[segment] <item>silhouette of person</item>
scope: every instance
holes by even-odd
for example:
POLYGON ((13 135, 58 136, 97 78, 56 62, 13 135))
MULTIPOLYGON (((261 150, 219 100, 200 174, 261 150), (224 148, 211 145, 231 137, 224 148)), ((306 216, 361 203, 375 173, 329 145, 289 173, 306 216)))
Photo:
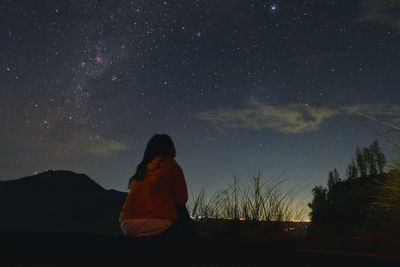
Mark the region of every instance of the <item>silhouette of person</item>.
POLYGON ((175 145, 169 136, 165 134, 156 134, 149 140, 144 153, 143 160, 138 164, 134 177, 130 178, 128 188, 130 189, 127 197, 123 205, 119 218, 124 235, 132 237, 152 237, 156 236, 177 237, 191 237, 194 233, 193 225, 186 208, 186 203, 188 199, 187 187, 182 169, 175 160, 176 152, 175 145))

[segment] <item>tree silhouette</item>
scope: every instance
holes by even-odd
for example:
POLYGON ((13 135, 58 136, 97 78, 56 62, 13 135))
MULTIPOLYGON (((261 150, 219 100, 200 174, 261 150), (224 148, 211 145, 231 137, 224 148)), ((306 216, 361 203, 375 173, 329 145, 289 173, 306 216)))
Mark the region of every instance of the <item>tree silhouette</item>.
POLYGON ((360 176, 365 177, 367 174, 367 168, 365 156, 365 153, 361 152, 361 150, 358 146, 356 149, 356 158, 357 166, 360 176))
POLYGON ((337 169, 335 168, 334 170, 329 172, 328 175, 328 189, 331 190, 332 190, 335 185, 341 181, 339 173, 337 169))
POLYGON ((327 189, 321 186, 315 186, 312 190, 313 198, 312 202, 308 204, 311 210, 311 218, 313 218, 313 222, 318 223, 325 223, 327 219, 327 215, 326 213, 328 205, 327 193, 328 191, 327 189))
POLYGON ((352 162, 350 167, 351 167, 350 174, 348 171, 348 177, 356 178, 354 176, 355 172, 354 167, 355 165, 357 169, 357 176, 358 174, 362 177, 365 177, 369 175, 373 176, 384 173, 384 168, 386 164, 386 158, 380 147, 379 143, 376 139, 369 147, 365 147, 361 149, 357 147, 356 152, 356 165, 352 162))
POLYGON ((375 157, 371 150, 369 148, 365 147, 364 147, 362 151, 363 151, 363 158, 365 162, 364 164, 366 165, 367 169, 367 175, 376 175, 377 173, 376 168, 376 164, 375 157))
POLYGON ((375 167, 379 168, 376 170, 376 174, 383 174, 384 172, 384 167, 386 164, 386 158, 384 154, 381 149, 377 140, 376 140, 371 144, 370 149, 370 150, 373 155, 375 162, 375 167))
POLYGON ((382 226, 385 232, 398 237, 400 236, 400 229, 399 227, 400 217, 400 162, 398 160, 388 174, 388 178, 386 182, 381 184, 379 187, 377 195, 377 200, 372 211, 372 216, 375 221, 378 221, 380 226, 382 226))
POLYGON ((384 168, 386 163, 386 159, 377 141, 375 141, 368 147, 361 148, 357 147, 355 153, 356 160, 352 159, 347 168, 347 178, 341 179, 338 169, 328 172, 327 187, 320 186, 316 186, 312 189, 313 199, 309 206, 311 210, 310 214, 311 218, 311 222, 310 233, 327 234, 352 234, 365 230, 367 225, 371 223, 370 217, 372 208, 376 203, 376 197, 379 186, 387 180, 388 175, 384 173, 384 168))
POLYGON ((353 158, 351 162, 348 166, 346 171, 347 173, 347 179, 351 180, 358 177, 358 172, 359 174, 356 163, 355 162, 353 158))

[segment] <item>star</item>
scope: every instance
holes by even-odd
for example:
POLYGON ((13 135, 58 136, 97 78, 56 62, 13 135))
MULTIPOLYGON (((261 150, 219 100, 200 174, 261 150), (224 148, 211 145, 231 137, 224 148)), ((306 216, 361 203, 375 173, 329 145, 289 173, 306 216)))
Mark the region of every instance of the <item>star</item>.
MULTIPOLYGON (((276 160, 287 157, 288 179, 320 179, 319 173, 327 172, 322 154, 326 145, 331 152, 332 137, 340 135, 354 124, 343 115, 336 115, 336 105, 345 105, 355 109, 372 106, 369 112, 382 111, 391 112, 391 104, 398 106, 400 57, 395 47, 400 40, 395 19, 381 20, 387 15, 386 4, 376 4, 383 9, 378 11, 361 1, 290 1, 271 0, 249 1, 243 5, 235 1, 187 1, 180 6, 168 1, 129 1, 114 5, 101 1, 80 1, 85 3, 66 7, 50 1, 36 1, 32 5, 9 5, 13 20, 0 15, 0 22, 6 25, 0 67, 0 125, 13 125, 1 131, 0 146, 11 152, 10 157, 3 158, 11 171, 2 176, 15 176, 13 157, 23 159, 21 172, 30 173, 40 167, 48 169, 54 166, 77 166, 84 170, 91 170, 100 163, 110 163, 93 172, 108 187, 119 186, 117 176, 132 168, 122 151, 127 147, 134 162, 139 161, 146 141, 154 131, 166 131, 173 139, 181 134, 178 147, 183 149, 180 155, 187 163, 189 180, 211 184, 220 177, 230 183, 230 169, 241 168, 242 159, 261 163, 264 158, 274 174, 283 171, 276 160), (315 172, 300 177, 295 171, 296 159, 301 153, 315 172), (210 164, 210 158, 202 157, 203 153, 220 158, 218 168, 205 169, 200 166, 210 164), (38 148, 39 134, 43 145, 49 145, 48 158, 38 148), (292 147, 299 141, 304 141, 294 153, 292 147), (326 130, 325 136, 320 136, 319 129, 326 130), (19 150, 22 141, 25 150, 19 150), (87 142, 90 135, 94 141, 87 142), (74 20, 79 15, 79 24, 74 20)), ((356 126, 343 142, 329 156, 333 167, 341 167, 341 157, 352 147, 361 146, 372 134, 356 126)), ((380 0, 367 0, 376 3, 380 0)))
POLYGON ((104 62, 104 55, 100 53, 97 53, 95 57, 95 59, 96 63, 100 64, 104 62))

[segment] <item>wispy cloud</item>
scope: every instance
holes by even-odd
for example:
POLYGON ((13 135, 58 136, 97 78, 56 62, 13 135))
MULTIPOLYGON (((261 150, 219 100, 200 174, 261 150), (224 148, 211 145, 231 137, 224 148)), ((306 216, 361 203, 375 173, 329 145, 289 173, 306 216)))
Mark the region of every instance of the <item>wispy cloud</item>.
POLYGON ((102 139, 103 138, 99 139, 91 140, 90 141, 86 143, 86 145, 85 149, 87 153, 97 156, 105 158, 109 158, 114 156, 123 151, 127 150, 128 146, 124 143, 112 140, 102 139))
POLYGON ((344 107, 344 110, 349 113, 352 114, 375 121, 379 122, 384 125, 390 129, 398 131, 400 122, 400 106, 396 105, 382 105, 384 104, 369 105, 363 104, 365 105, 355 105, 344 107))
POLYGON ((207 121, 217 128, 223 129, 226 128, 241 128, 255 130, 259 130, 268 128, 286 134, 298 134, 310 132, 317 130, 324 121, 338 113, 336 110, 326 107, 312 107, 305 105, 271 106, 266 105, 250 108, 237 110, 231 109, 221 109, 202 112, 197 114, 197 117, 202 120, 207 121))
POLYGON ((362 113, 368 115, 372 115, 378 118, 388 118, 392 120, 396 120, 399 121, 400 119, 400 106, 396 105, 376 104, 373 105, 369 104, 364 104, 362 105, 353 105, 345 107, 346 110, 351 113, 362 113))
POLYGON ((356 115, 361 113, 379 119, 384 119, 391 123, 400 123, 400 106, 378 105, 380 104, 372 105, 351 105, 340 108, 328 106, 316 106, 293 104, 292 105, 280 106, 263 105, 250 108, 241 109, 223 108, 197 113, 196 117, 201 120, 208 122, 216 128, 222 130, 235 128, 255 130, 270 129, 285 134, 302 134, 318 130, 322 125, 326 121, 333 117, 344 113, 356 115))
POLYGON ((400 8, 400 0, 367 0, 361 2, 362 8, 362 12, 360 16, 356 20, 356 22, 368 22, 388 25, 394 28, 400 29, 400 18, 399 14, 400 8))
POLYGON ((119 153, 130 148, 128 145, 120 141, 110 139, 100 136, 88 129, 85 125, 73 124, 66 125, 60 124, 62 125, 55 125, 52 130, 49 141, 49 148, 52 152, 51 154, 59 158, 66 158, 75 157, 77 153, 89 155, 104 158, 110 158, 115 156, 119 153))

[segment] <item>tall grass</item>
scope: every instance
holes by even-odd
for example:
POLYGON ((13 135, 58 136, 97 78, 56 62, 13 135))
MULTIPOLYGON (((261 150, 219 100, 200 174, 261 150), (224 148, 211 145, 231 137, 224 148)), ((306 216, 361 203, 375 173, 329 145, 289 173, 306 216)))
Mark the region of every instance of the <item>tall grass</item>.
POLYGON ((400 230, 399 226, 400 218, 400 161, 400 143, 394 139, 400 138, 400 129, 398 126, 379 119, 361 114, 362 116, 374 121, 376 121, 382 124, 388 129, 385 135, 380 134, 375 131, 374 132, 384 138, 386 142, 397 154, 397 158, 393 161, 394 163, 391 167, 391 169, 388 173, 388 178, 378 186, 375 196, 375 202, 372 203, 368 211, 368 216, 367 220, 371 220, 376 224, 380 225, 386 234, 400 236, 400 230), (394 138, 387 138, 390 133, 394 134, 394 138))
MULTIPOLYGON (((383 138, 387 145, 392 148, 397 152, 397 159, 395 159, 392 167, 388 174, 388 179, 387 179, 377 186, 377 192, 374 196, 375 200, 367 210, 367 218, 365 222, 365 230, 367 230, 367 223, 370 219, 373 223, 382 227, 387 234, 400 236, 400 226, 399 228, 400 217, 400 142, 396 140, 400 137, 400 128, 397 120, 385 120, 376 115, 364 113, 358 111, 354 112, 350 112, 340 105, 339 109, 350 115, 354 119, 377 135, 383 138), (375 122, 386 128, 386 133, 384 134, 376 130, 369 124, 362 121, 364 120, 375 122)), ((397 116, 397 119, 399 114, 391 114, 397 116)))
POLYGON ((276 179, 262 180, 262 171, 257 171, 247 180, 241 180, 234 176, 233 182, 225 189, 208 196, 205 188, 202 188, 197 194, 193 194, 188 204, 189 212, 194 219, 208 218, 221 219, 264 221, 304 221, 308 219, 308 209, 306 205, 298 201, 297 197, 299 192, 296 193, 295 190, 287 190, 283 188, 284 180, 276 179))
POLYGON ((376 201, 371 209, 371 219, 377 222, 382 226, 385 233, 392 235, 400 236, 400 230, 399 226, 400 218, 400 161, 397 161, 392 167, 392 169, 389 173, 388 179, 378 187, 378 191, 376 201))

